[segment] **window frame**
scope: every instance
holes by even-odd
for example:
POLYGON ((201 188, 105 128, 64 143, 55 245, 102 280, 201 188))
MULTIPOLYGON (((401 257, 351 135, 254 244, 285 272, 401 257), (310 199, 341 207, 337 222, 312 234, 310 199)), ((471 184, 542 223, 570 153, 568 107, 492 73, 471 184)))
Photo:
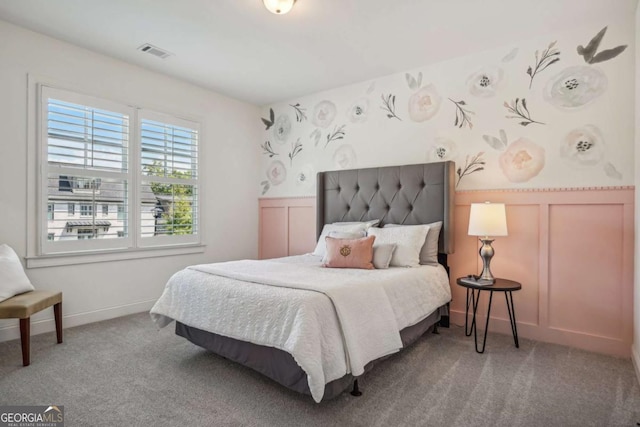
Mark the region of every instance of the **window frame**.
MULTIPOLYGON (((202 205, 198 203, 195 215, 199 227, 196 234, 184 236, 156 236, 143 243, 141 236, 141 217, 140 198, 142 179, 140 159, 141 153, 141 133, 139 125, 143 117, 161 117, 166 123, 198 129, 197 167, 199 172, 203 157, 201 148, 202 132, 201 119, 185 118, 173 114, 161 113, 156 110, 134 106, 130 103, 118 102, 103 97, 83 94, 72 88, 64 88, 58 85, 30 81, 35 89, 35 118, 34 122, 35 156, 29 155, 36 165, 29 170, 36 172, 35 187, 35 235, 28 233, 28 240, 36 243, 28 249, 27 264, 28 268, 128 259, 203 252, 202 205), (76 168, 50 167, 48 160, 48 102, 50 98, 127 115, 129 128, 126 152, 127 171, 120 174, 114 174, 109 171, 76 168), (48 241, 48 181, 50 173, 100 179, 120 179, 126 177, 127 191, 124 201, 128 227, 124 237, 109 239, 87 239, 81 242, 76 240, 62 241, 48 241)), ((202 181, 199 175, 197 181, 198 194, 202 194, 202 181)), ((94 200, 94 213, 98 216, 97 201, 94 200)), ((74 209, 74 214, 79 214, 78 209, 74 209)))

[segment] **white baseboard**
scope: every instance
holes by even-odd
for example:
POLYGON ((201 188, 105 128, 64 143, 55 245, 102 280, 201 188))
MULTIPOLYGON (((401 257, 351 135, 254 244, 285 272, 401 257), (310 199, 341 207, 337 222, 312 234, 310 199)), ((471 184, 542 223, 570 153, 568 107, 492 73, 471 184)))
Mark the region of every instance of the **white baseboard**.
POLYGON ((634 366, 637 379, 639 384, 640 384, 640 351, 639 346, 640 348, 640 343, 634 343, 636 344, 632 346, 631 351, 632 361, 634 366))
MULTIPOLYGON (((72 327, 110 319, 151 310, 156 299, 139 302, 82 313, 68 315, 64 315, 64 304, 63 307, 63 328, 66 329, 72 327)), ((55 323, 53 318, 36 321, 32 321, 31 326, 31 336, 54 331, 55 331, 55 323)), ((15 325, 0 329, 0 342, 16 339, 20 339, 19 322, 15 318, 15 325)))

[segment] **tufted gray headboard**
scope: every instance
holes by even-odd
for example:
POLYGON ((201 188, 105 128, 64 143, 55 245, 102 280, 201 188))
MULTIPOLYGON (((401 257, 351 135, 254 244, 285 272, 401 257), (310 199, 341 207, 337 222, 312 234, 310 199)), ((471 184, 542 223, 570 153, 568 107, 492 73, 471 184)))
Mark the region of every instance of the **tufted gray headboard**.
POLYGON ((439 252, 445 254, 454 253, 453 228, 453 218, 455 174, 455 162, 443 162, 374 168, 319 172, 317 178, 317 238, 319 236, 325 223, 381 219, 381 225, 390 223, 407 225, 426 224, 442 220, 443 226, 439 240, 439 252))

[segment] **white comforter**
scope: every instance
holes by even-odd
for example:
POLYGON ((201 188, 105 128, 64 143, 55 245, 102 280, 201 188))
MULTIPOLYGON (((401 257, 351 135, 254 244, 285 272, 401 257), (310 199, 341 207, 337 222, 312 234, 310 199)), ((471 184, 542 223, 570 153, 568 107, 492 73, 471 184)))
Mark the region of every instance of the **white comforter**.
POLYGON ((321 267, 321 258, 309 255, 265 261, 262 268, 253 263, 239 262, 194 266, 176 273, 169 281, 162 295, 151 311, 152 318, 161 328, 175 320, 196 328, 261 345, 270 346, 289 352, 307 374, 310 391, 315 401, 321 401, 325 384, 349 373, 359 375, 368 361, 400 349, 399 330, 418 322, 451 299, 449 283, 444 269, 439 266, 422 266, 418 268, 392 268, 384 270, 327 269, 321 267), (285 264, 290 264, 290 273, 276 277, 285 264), (330 291, 318 292, 323 283, 330 283, 330 291), (243 267, 238 273, 233 273, 229 267, 243 267), (257 283, 261 274, 268 286, 257 283), (294 282, 298 283, 303 289, 293 288, 294 282), (359 309, 348 311, 349 305, 359 309))

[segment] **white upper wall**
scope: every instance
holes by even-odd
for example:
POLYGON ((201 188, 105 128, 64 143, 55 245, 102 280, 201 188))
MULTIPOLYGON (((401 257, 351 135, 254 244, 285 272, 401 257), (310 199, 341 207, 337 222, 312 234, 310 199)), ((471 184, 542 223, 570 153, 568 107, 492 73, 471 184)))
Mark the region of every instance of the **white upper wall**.
POLYGON ((457 188, 461 190, 529 188, 560 188, 634 185, 634 92, 634 20, 632 15, 620 12, 614 19, 595 19, 589 22, 567 22, 564 31, 547 32, 542 28, 528 40, 514 42, 505 32, 504 46, 432 65, 267 106, 261 112, 266 127, 259 144, 269 141, 270 147, 258 148, 262 154, 262 172, 258 184, 265 197, 304 196, 315 194, 315 175, 318 171, 416 163, 443 160, 454 160, 462 175, 457 188), (578 46, 586 47, 604 27, 609 27, 593 55, 578 54, 578 46), (626 44, 626 50, 607 61, 598 53, 626 44), (548 49, 549 57, 535 73, 536 65, 548 49), (530 66, 534 75, 533 82, 527 71, 530 66), (519 109, 521 117, 509 108, 519 109), (295 110, 296 104, 306 117, 295 110))
MULTIPOLYGON (((192 85, 0 21, 0 127, 2 133, 0 151, 0 242, 10 244, 22 258, 27 254, 27 228, 34 225, 27 220, 35 205, 27 196, 36 194, 27 185, 27 178, 33 184, 36 178, 27 176, 27 151, 35 149, 35 142, 26 132, 35 124, 27 122, 28 109, 36 109, 28 100, 27 75, 59 82, 82 93, 131 103, 159 111, 201 118, 203 127, 201 142, 202 152, 202 200, 205 252, 201 254, 47 268, 29 269, 27 273, 36 288, 62 290, 64 294, 64 310, 68 326, 146 309, 159 297, 168 278, 185 265, 257 256, 257 203, 255 191, 259 161, 254 142, 260 138, 260 128, 256 119, 259 115, 258 108, 192 85)), ((15 326, 15 322, 2 322, 0 326, 15 326)), ((38 318, 52 317, 48 312, 38 318)), ((17 336, 13 329, 7 335, 17 336)))

